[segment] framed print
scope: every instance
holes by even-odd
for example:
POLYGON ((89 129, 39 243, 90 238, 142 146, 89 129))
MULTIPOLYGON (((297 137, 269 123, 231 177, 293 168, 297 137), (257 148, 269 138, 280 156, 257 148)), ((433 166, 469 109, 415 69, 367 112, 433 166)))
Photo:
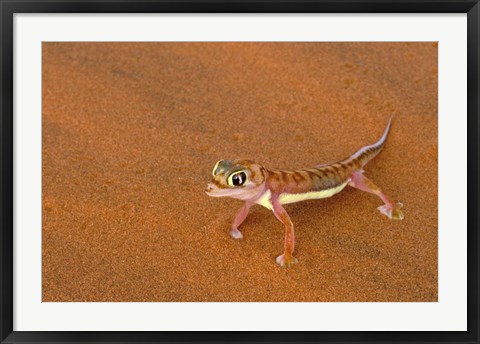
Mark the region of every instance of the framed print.
POLYGON ((40 342, 191 342, 202 341, 281 342, 478 342, 478 48, 478 1, 429 1, 245 2, 2 1, 2 142, 1 343, 40 342))

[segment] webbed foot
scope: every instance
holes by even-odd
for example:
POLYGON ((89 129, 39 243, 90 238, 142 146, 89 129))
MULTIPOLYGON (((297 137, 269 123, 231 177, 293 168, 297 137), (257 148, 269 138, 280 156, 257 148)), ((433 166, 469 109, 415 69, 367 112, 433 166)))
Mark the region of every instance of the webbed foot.
POLYGON ((231 237, 235 239, 242 239, 243 237, 242 233, 237 229, 231 229, 230 234, 231 237))
POLYGON ((403 204, 398 202, 399 203, 394 204, 384 205, 377 208, 382 214, 386 215, 389 219, 396 220, 400 220, 404 219, 404 215, 401 209, 403 206, 403 204))
POLYGON ((281 266, 288 267, 290 267, 297 263, 298 263, 298 259, 297 259, 292 256, 291 256, 288 258, 285 257, 285 254, 282 254, 276 258, 276 262, 281 266))

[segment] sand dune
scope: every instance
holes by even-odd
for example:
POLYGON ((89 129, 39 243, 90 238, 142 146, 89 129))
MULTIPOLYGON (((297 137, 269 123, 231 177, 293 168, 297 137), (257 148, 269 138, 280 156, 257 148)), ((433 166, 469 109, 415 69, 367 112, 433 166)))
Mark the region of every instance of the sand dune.
POLYGON ((437 44, 431 43, 43 43, 43 237, 42 284, 43 301, 437 301, 437 44), (296 227, 296 256, 300 262, 291 269, 279 268, 274 259, 283 251, 283 227, 267 209, 255 206, 241 229, 245 238, 239 242, 228 237, 229 225, 241 203, 233 199, 211 199, 203 192, 215 162, 220 159, 249 158, 271 169, 295 169, 342 159, 380 137, 391 113, 396 113, 389 138, 383 152, 366 166, 366 174, 391 197, 404 203, 405 220, 393 223, 375 209, 382 202, 372 195, 347 187, 342 193, 325 200, 308 201, 285 206, 296 227))

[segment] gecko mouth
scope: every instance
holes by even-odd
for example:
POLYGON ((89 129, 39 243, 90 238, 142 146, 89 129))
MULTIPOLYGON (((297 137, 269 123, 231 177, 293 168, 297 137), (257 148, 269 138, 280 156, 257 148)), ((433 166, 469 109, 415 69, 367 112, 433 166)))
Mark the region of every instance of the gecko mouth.
POLYGON ((227 196, 231 195, 233 190, 227 189, 221 189, 216 186, 215 185, 210 183, 211 184, 208 184, 205 190, 206 194, 212 197, 220 197, 227 196))
POLYGON ((213 197, 222 197, 227 196, 229 195, 220 192, 214 191, 205 191, 208 196, 213 197))
POLYGON ((208 196, 213 197, 229 197, 241 200, 256 199, 260 195, 258 194, 263 193, 263 188, 255 187, 228 188, 222 188, 217 186, 213 184, 208 184, 205 190, 208 196))
POLYGON ((240 189, 225 189, 221 188, 211 183, 209 184, 208 184, 205 190, 205 191, 208 196, 215 197, 234 197, 240 195, 244 193, 244 190, 240 189))

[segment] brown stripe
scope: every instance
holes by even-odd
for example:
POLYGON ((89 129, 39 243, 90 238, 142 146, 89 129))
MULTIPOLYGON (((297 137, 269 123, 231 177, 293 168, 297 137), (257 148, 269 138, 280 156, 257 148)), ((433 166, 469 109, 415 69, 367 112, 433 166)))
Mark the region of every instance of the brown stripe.
POLYGON ((309 174, 304 170, 302 170, 300 171, 297 172, 306 180, 309 180, 310 178, 309 174))
POLYGON ((343 171, 343 175, 345 175, 350 174, 352 169, 351 166, 348 165, 350 164, 340 163, 341 168, 343 171))
POLYGON ((335 169, 337 175, 341 177, 344 176, 345 172, 345 171, 344 167, 340 164, 339 163, 335 163, 335 164, 331 166, 335 169))
POLYGON ((284 184, 287 184, 291 181, 290 180, 288 172, 284 171, 280 171, 282 180, 284 184))
POLYGON ((358 169, 359 165, 358 158, 356 159, 354 159, 348 162, 347 166, 352 169, 358 169))
POLYGON ((323 172, 319 169, 313 168, 309 168, 311 169, 307 169, 308 173, 312 173, 316 175, 317 177, 321 177, 323 174, 323 172))
POLYGON ((222 184, 217 180, 213 180, 213 184, 217 186, 219 188, 226 189, 224 188, 229 188, 229 187, 223 184, 222 184))
POLYGON ((296 183, 300 183, 306 180, 306 179, 302 174, 301 172, 297 171, 295 171, 292 175, 293 178, 296 183))
POLYGON ((325 173, 328 178, 334 178, 337 174, 334 169, 330 166, 329 165, 326 169, 325 167, 325 173))
POLYGON ((266 170, 261 166, 259 166, 260 172, 264 180, 266 176, 266 172, 265 174, 266 170))
POLYGON ((279 171, 274 171, 273 174, 274 179, 278 182, 281 182, 282 178, 282 173, 279 171))
POLYGON ((366 152, 368 156, 372 155, 375 151, 374 148, 369 148, 366 152))
POLYGON ((324 167, 323 166, 320 170, 319 168, 319 173, 321 176, 322 177, 327 177, 328 175, 328 165, 324 167))
POLYGON ((330 165, 329 168, 335 173, 339 173, 340 169, 340 167, 336 164, 332 164, 334 165, 330 165))
POLYGON ((316 170, 309 169, 307 170, 306 171, 309 176, 309 178, 313 181, 317 181, 315 180, 320 179, 320 177, 317 170, 316 170))

